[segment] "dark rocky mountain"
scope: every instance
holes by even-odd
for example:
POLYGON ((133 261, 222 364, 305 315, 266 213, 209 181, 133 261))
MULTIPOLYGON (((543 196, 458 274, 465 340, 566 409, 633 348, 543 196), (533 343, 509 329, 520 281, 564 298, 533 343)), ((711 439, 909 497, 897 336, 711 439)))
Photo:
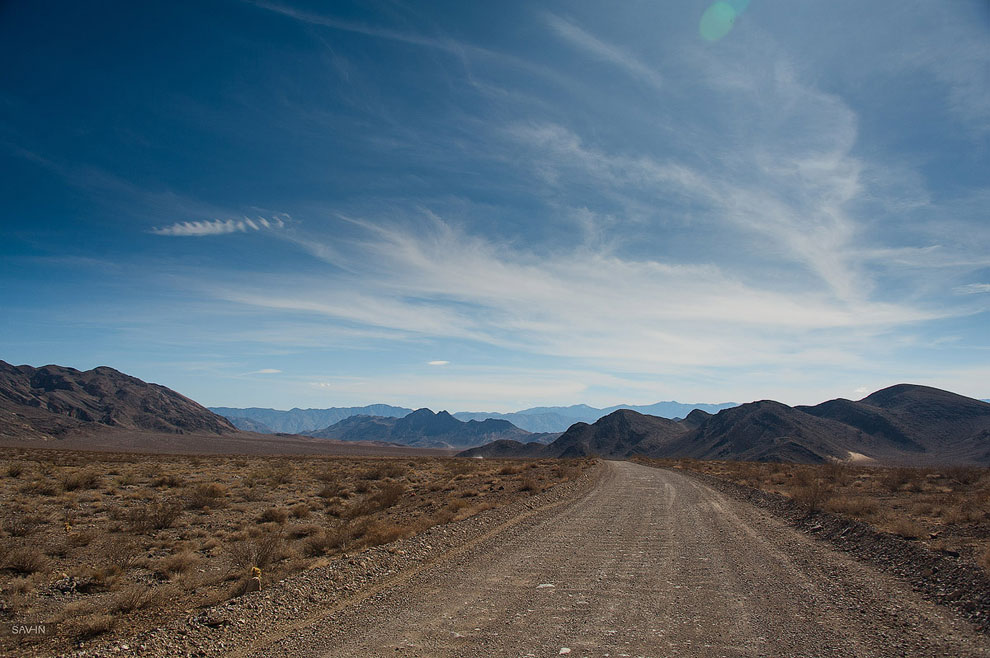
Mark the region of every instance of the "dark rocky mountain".
POLYGON ((563 458, 580 457, 596 454, 611 457, 627 457, 637 454, 654 454, 663 451, 669 442, 685 434, 687 430, 678 422, 658 417, 641 414, 635 411, 625 409, 615 411, 592 424, 576 423, 547 448, 554 456, 563 458))
POLYGON ((680 424, 688 430, 692 430, 698 428, 712 418, 713 414, 704 411, 699 409, 694 409, 686 417, 680 420, 680 424))
POLYGON ((170 389, 135 378, 108 367, 100 367, 86 371, 53 365, 36 368, 26 365, 16 366, 0 361, 0 434, 13 437, 36 438, 58 436, 75 429, 83 429, 89 426, 102 426, 167 433, 205 433, 220 434, 237 431, 229 421, 170 389))
MULTIPOLYGON (((256 422, 267 428, 270 433, 281 433, 300 434, 326 428, 346 418, 357 415, 366 415, 388 417, 402 417, 412 413, 411 409, 382 404, 375 404, 362 407, 336 407, 324 409, 306 409, 294 408, 287 411, 256 407, 248 408, 210 407, 210 410, 229 419, 245 419, 256 422)), ((261 431, 256 428, 249 431, 261 431)))
POLYGON ((520 428, 530 432, 542 433, 549 432, 562 432, 575 422, 575 419, 551 412, 533 414, 521 412, 506 413, 484 412, 457 412, 452 415, 459 420, 466 421, 475 420, 480 421, 488 419, 505 420, 520 428))
POLYGON ((423 447, 446 447, 461 448, 479 445, 494 441, 509 439, 528 441, 551 440, 558 435, 549 436, 529 433, 504 420, 490 419, 479 421, 462 422, 444 410, 436 413, 424 408, 415 411, 401 418, 395 418, 365 415, 349 417, 325 429, 304 433, 309 436, 351 441, 385 441, 398 444, 423 447))
MULTIPOLYGON (((726 409, 712 416, 698 410, 679 422, 629 411, 615 412, 591 425, 577 423, 536 455, 533 448, 503 443, 498 446, 499 456, 509 456, 514 447, 519 456, 574 457, 596 454, 619 459, 638 454, 655 457, 820 463, 829 460, 871 460, 890 463, 949 463, 990 464, 990 404, 931 387, 903 384, 883 389, 859 401, 836 399, 814 406, 791 407, 777 402, 764 400, 726 409)), ((487 445, 461 453, 467 456, 488 456, 487 445)))

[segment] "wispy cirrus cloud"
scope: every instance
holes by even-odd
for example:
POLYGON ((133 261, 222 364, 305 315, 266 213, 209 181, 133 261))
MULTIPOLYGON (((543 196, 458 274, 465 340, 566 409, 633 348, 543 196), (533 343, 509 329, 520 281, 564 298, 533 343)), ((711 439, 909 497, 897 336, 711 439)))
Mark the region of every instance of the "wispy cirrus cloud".
POLYGON ((958 294, 962 295, 981 294, 990 293, 990 283, 973 283, 957 287, 953 290, 958 294))
POLYGON ((657 89, 663 88, 663 78, 659 73, 636 57, 617 46, 606 42, 586 31, 574 23, 548 12, 544 17, 547 23, 556 34, 573 45, 596 58, 609 62, 617 66, 633 77, 657 89))
POLYGON ((263 217, 238 219, 190 221, 176 223, 168 226, 154 228, 149 231, 156 235, 179 237, 198 237, 211 236, 267 230, 282 229, 286 224, 286 220, 277 216, 269 219, 263 217))

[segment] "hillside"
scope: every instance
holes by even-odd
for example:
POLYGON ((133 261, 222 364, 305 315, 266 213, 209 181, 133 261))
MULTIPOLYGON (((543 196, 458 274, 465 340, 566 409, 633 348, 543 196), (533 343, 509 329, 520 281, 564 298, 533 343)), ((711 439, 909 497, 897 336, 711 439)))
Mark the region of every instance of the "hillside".
POLYGON ((200 433, 221 434, 237 431, 230 422, 171 389, 146 382, 108 367, 100 367, 86 371, 53 365, 36 368, 26 365, 16 366, 0 361, 0 436, 34 438, 60 436, 72 430, 84 428, 91 425, 169 433, 200 433))
POLYGON ((501 440, 539 441, 547 436, 529 433, 504 420, 491 420, 462 422, 444 410, 436 413, 424 408, 413 412, 402 418, 363 415, 349 417, 325 429, 304 433, 309 436, 351 441, 384 441, 404 445, 424 447, 443 447, 464 448, 501 440))
MULTIPOLYGON (((539 454, 548 457, 575 457, 595 454, 618 459, 637 454, 659 458, 684 458, 819 463, 832 460, 867 459, 885 463, 935 463, 990 464, 990 404, 930 387, 902 383, 876 392, 857 402, 838 398, 815 406, 791 407, 775 401, 764 400, 725 409, 714 415, 695 410, 679 422, 626 410, 615 412, 591 425, 577 422, 539 454)), ((533 456, 533 448, 502 443, 498 447, 498 456, 508 456, 514 448, 518 456, 533 456)), ((488 445, 463 453, 468 456, 489 456, 488 445)))

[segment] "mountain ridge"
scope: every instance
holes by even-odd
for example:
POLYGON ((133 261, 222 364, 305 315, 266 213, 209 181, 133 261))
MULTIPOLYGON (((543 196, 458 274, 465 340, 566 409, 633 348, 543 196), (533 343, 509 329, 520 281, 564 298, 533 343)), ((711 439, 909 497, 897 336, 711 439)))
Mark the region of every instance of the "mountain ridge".
POLYGON ((236 428, 227 420, 186 397, 164 386, 146 382, 106 366, 84 371, 62 366, 48 365, 35 368, 27 365, 15 366, 0 360, 0 432, 13 436, 54 437, 90 425, 171 433, 201 433, 220 434, 237 432, 236 428))
MULTIPOLYGON (((882 389, 856 402, 840 398, 812 406, 793 407, 768 399, 727 408, 713 415, 693 412, 681 422, 627 410, 616 411, 592 424, 576 423, 552 443, 538 450, 531 446, 502 443, 497 447, 498 456, 516 456, 575 457, 593 455, 624 459, 639 454, 656 457, 819 463, 864 458, 880 462, 901 462, 941 460, 956 463, 990 464, 990 403, 922 385, 900 384, 882 389)), ((488 456, 486 445, 460 453, 465 456, 488 456)))
POLYGON ((454 448, 472 447, 499 440, 539 440, 547 436, 525 431, 504 420, 494 419, 461 421, 446 411, 435 412, 423 407, 401 418, 362 415, 348 417, 329 427, 314 431, 304 432, 305 436, 351 441, 382 441, 415 447, 454 448))

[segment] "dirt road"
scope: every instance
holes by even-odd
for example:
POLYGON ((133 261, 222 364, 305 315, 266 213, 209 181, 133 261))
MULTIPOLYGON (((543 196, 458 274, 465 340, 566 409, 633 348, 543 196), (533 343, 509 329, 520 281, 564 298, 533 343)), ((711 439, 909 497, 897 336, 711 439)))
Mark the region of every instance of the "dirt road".
POLYGON ((955 656, 990 655, 990 641, 948 610, 924 601, 907 586, 790 529, 766 513, 727 498, 684 475, 623 462, 610 462, 600 483, 588 493, 543 515, 538 513, 452 556, 439 559, 409 578, 328 615, 254 654, 269 656, 421 656, 444 657, 501 656, 955 656))

